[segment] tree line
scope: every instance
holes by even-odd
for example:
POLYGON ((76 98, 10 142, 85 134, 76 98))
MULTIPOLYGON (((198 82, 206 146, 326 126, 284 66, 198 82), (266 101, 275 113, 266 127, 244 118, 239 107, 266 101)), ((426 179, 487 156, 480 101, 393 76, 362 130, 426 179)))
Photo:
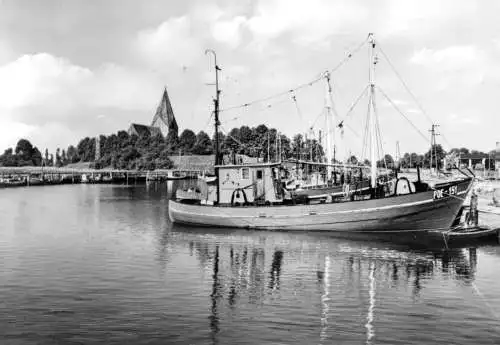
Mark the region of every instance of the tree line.
MULTIPOLYGON (((122 131, 107 136, 99 135, 99 156, 96 160, 96 137, 87 137, 80 140, 76 146, 71 145, 66 149, 57 148, 55 154, 50 154, 46 148, 43 154, 26 139, 20 139, 15 148, 8 148, 0 157, 0 166, 55 166, 59 167, 78 162, 90 162, 92 167, 100 168, 107 167, 118 169, 128 169, 149 170, 171 168, 173 164, 169 157, 173 155, 210 155, 214 153, 215 136, 211 138, 206 132, 201 131, 196 134, 191 129, 185 129, 179 137, 177 131, 170 131, 168 136, 144 134, 139 136, 122 131)), ((263 161, 294 159, 319 162, 324 160, 324 150, 318 138, 311 138, 301 134, 297 134, 290 138, 275 129, 262 124, 255 127, 244 126, 232 128, 227 134, 219 132, 220 153, 224 155, 239 154, 259 158, 263 161)), ((397 165, 403 168, 414 168, 418 166, 426 168, 432 167, 444 168, 439 164, 447 154, 462 155, 471 155, 486 159, 486 167, 495 169, 491 155, 494 150, 488 153, 462 148, 455 148, 447 152, 438 144, 424 154, 406 153, 396 160, 389 153, 377 162, 377 166, 391 168, 397 165)), ((354 154, 348 159, 348 163, 370 165, 368 160, 361 161, 354 154)))

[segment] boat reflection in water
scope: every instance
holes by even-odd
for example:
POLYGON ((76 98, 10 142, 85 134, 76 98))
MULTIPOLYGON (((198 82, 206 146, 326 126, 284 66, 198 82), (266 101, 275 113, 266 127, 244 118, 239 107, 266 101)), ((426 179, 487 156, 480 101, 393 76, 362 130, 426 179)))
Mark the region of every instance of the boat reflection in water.
POLYGON ((200 268, 206 271, 210 266, 211 280, 209 326, 213 343, 228 341, 239 332, 258 333, 258 325, 266 324, 280 333, 299 327, 302 339, 297 339, 298 344, 305 341, 324 343, 341 340, 349 340, 357 342, 378 343, 383 335, 377 332, 378 327, 388 327, 387 322, 396 316, 410 323, 412 317, 405 308, 410 307, 418 309, 422 299, 440 300, 445 295, 459 293, 455 289, 466 289, 473 284, 476 272, 477 258, 476 249, 454 249, 447 251, 420 251, 383 243, 377 244, 334 239, 323 236, 267 233, 238 230, 212 230, 201 232, 188 228, 174 226, 177 237, 187 241, 191 255, 197 258, 200 268), (304 317, 313 323, 304 329, 304 317), (237 320, 247 320, 245 328, 237 320), (441 287, 436 291, 436 284, 441 287))

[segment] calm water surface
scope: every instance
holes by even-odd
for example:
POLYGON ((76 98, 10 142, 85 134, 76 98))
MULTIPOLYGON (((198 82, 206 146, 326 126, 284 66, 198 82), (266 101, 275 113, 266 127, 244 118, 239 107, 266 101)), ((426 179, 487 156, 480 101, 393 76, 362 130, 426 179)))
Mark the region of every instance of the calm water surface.
POLYGON ((147 186, 71 185, 0 190, 0 344, 431 344, 500 344, 500 247, 496 246, 439 251, 416 251, 390 244, 341 240, 322 235, 188 228, 170 224, 166 202, 172 191, 164 183, 147 186))

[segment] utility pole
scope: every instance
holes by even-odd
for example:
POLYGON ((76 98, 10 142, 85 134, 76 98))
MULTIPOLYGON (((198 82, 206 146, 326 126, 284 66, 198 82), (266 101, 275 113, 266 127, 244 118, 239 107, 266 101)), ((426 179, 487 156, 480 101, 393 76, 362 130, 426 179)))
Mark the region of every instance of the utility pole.
POLYGON ((269 164, 270 160, 270 133, 268 130, 267 135, 267 161, 269 164))
POLYGON ((438 167, 438 162, 436 144, 436 136, 441 135, 438 133, 436 133, 436 128, 440 126, 436 124, 432 124, 431 130, 428 131, 431 133, 431 141, 430 160, 430 170, 432 174, 432 168, 433 156, 434 154, 434 158, 436 167, 436 173, 437 175, 438 167))
MULTIPOLYGON (((396 141, 396 153, 397 163, 397 167, 399 170, 401 163, 401 157, 400 152, 399 141, 396 141)), ((394 163, 396 163, 395 161, 394 163)))

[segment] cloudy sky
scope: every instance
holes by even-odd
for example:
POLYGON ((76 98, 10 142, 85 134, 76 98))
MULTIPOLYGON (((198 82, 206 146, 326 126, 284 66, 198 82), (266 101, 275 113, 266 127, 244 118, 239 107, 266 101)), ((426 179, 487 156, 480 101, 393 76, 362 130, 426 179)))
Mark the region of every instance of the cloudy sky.
MULTIPOLYGON (((41 149, 64 148, 85 136, 108 134, 127 128, 131 122, 150 123, 164 86, 167 86, 179 127, 212 132, 210 117, 213 88, 213 60, 203 52, 208 48, 215 49, 221 69, 222 109, 267 97, 313 80, 326 70, 333 68, 373 32, 379 45, 417 99, 425 114, 407 92, 380 51, 376 74, 377 84, 416 127, 419 132, 393 108, 380 92, 376 96, 385 152, 394 153, 398 140, 402 152, 411 151, 423 152, 427 147, 431 121, 440 124, 438 141, 447 148, 460 146, 489 151, 500 141, 497 96, 500 90, 500 2, 492 0, 386 0, 372 1, 350 0, 240 0, 131 1, 126 0, 80 1, 54 0, 0 0, 0 149, 15 145, 19 138, 26 137, 41 149)), ((223 129, 230 130, 233 126, 266 124, 277 128, 289 135, 306 131, 309 126, 322 130, 325 84, 321 81, 300 90, 250 106, 221 113, 223 129)), ((364 46, 340 69, 333 73, 334 100, 338 115, 343 118, 352 103, 365 88, 368 78, 368 47, 364 46)), ((364 97, 346 120, 345 141, 354 152, 360 152, 367 104, 364 97)))

